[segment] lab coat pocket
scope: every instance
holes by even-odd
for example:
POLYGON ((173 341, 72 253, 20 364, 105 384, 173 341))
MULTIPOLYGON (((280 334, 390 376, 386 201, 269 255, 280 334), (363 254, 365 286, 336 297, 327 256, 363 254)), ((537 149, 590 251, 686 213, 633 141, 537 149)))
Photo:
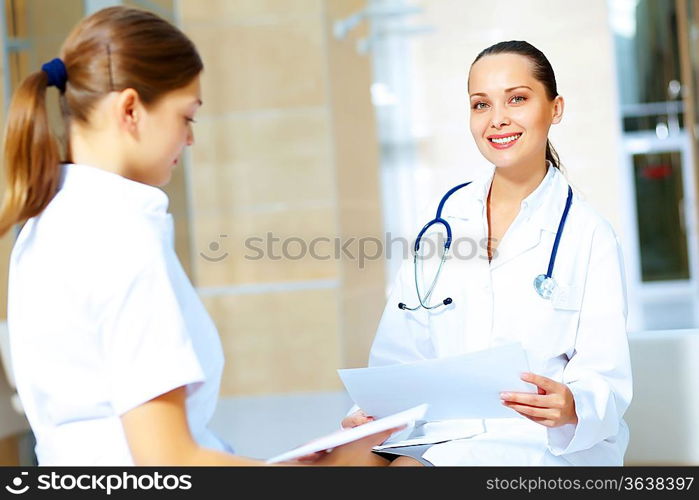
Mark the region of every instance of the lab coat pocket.
POLYGON ((552 307, 556 310, 575 311, 579 311, 581 306, 582 298, 582 287, 575 285, 569 285, 558 285, 554 290, 551 300, 552 307))
POLYGON ((558 356, 571 354, 574 347, 582 300, 582 288, 574 284, 559 284, 550 300, 538 299, 536 309, 531 310, 535 313, 530 323, 532 330, 524 337, 527 350, 536 359, 530 359, 532 372, 537 370, 536 365, 547 366, 549 360, 558 356))

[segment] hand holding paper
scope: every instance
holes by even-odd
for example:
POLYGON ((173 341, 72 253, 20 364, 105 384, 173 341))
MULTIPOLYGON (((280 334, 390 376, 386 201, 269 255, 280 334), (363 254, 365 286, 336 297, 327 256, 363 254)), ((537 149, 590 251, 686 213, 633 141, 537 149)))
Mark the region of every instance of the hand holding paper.
POLYGON ((507 392, 501 393, 503 404, 529 419, 546 427, 557 427, 568 424, 577 424, 578 420, 575 407, 575 401, 572 393, 568 386, 543 376, 531 373, 525 373, 521 378, 536 385, 538 389, 538 394, 507 392))
MULTIPOLYGON (((349 429, 341 430, 308 443, 295 449, 272 458, 266 462, 270 464, 288 461, 320 451, 334 448, 349 443, 355 442, 371 436, 378 436, 382 438, 375 441, 370 440, 361 443, 343 456, 345 462, 351 461, 353 452, 358 457, 353 463, 361 466, 362 454, 367 455, 373 446, 381 444, 388 435, 384 438, 380 435, 388 431, 397 430, 424 417, 428 406, 423 404, 405 411, 349 429)), ((348 463, 330 463, 326 464, 316 463, 320 465, 351 465, 348 463)))
POLYGON ((356 369, 337 370, 350 396, 358 406, 368 414, 378 418, 406 408, 425 403, 429 405, 425 420, 429 421, 478 418, 504 418, 516 416, 515 412, 501 404, 500 393, 504 391, 527 393, 536 393, 536 388, 520 380, 520 373, 529 371, 526 354, 519 343, 512 343, 485 350, 451 357, 394 365, 356 369))

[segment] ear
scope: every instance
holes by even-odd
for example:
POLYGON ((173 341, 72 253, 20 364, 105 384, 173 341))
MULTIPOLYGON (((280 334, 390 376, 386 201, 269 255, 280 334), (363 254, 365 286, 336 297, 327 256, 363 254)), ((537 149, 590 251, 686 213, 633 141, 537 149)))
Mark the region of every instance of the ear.
POLYGON ((553 109, 552 124, 558 124, 561 120, 563 115, 564 107, 564 100, 562 96, 559 95, 554 98, 553 104, 553 109))
POLYGON ((143 107, 137 92, 132 87, 119 92, 116 100, 115 107, 119 124, 122 129, 132 133, 136 132, 140 121, 142 118, 142 113, 143 107))

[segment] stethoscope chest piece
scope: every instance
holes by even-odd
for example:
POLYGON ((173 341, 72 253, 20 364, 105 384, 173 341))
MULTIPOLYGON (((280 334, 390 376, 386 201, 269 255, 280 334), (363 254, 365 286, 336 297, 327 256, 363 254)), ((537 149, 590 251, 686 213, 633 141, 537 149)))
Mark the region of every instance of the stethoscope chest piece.
POLYGON ((535 278, 534 282, 534 286, 537 292, 542 298, 547 300, 551 298, 556 288, 556 284, 553 278, 548 276, 544 274, 540 274, 535 278))

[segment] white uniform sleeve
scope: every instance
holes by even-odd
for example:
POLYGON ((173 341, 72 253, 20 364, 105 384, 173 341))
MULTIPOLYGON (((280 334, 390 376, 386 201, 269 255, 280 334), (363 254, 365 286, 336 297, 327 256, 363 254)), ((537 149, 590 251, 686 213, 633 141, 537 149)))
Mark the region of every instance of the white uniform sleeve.
POLYGON ((191 392, 196 386, 190 385, 204 381, 204 374, 193 347, 189 332, 168 271, 168 261, 164 249, 158 241, 139 242, 137 250, 131 250, 121 259, 129 264, 119 265, 110 275, 115 285, 110 291, 100 323, 106 372, 111 390, 111 399, 115 412, 119 415, 173 389, 188 385, 191 392))
POLYGON ((632 399, 632 379, 626 325, 627 308, 623 260, 619 244, 611 227, 605 224, 597 228, 594 233, 577 334, 574 353, 563 372, 563 382, 570 388, 575 401, 578 423, 547 429, 550 451, 555 455, 563 455, 587 449, 606 439, 613 438, 618 434, 622 418, 632 399))

